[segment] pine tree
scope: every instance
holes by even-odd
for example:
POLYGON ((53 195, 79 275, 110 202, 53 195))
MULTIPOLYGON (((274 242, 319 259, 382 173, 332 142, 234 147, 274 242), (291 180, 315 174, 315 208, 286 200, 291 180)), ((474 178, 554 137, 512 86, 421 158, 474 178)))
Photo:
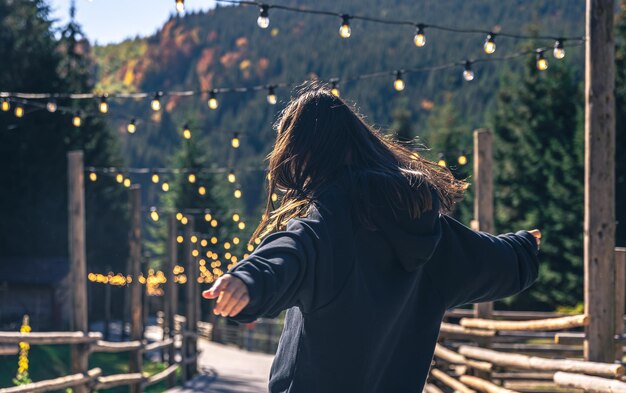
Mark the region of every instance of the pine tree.
POLYGON ((550 67, 545 73, 537 70, 534 58, 529 58, 522 73, 514 74, 509 72, 504 75, 497 98, 492 122, 495 133, 495 180, 496 228, 499 232, 523 229, 541 228, 543 236, 539 279, 527 295, 519 296, 507 302, 524 309, 537 308, 551 309, 556 305, 573 305, 582 300, 582 217, 583 195, 583 147, 581 115, 582 96, 579 83, 573 80, 572 73, 568 66, 551 59, 550 67))

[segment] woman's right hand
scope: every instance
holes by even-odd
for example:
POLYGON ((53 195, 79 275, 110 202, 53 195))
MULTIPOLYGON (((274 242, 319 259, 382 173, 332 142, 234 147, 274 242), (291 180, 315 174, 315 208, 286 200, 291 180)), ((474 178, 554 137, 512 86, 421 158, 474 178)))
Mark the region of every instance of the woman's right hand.
POLYGON ((535 229, 527 231, 534 236, 537 244, 537 248, 539 249, 540 248, 541 240, 542 235, 539 229, 535 229))

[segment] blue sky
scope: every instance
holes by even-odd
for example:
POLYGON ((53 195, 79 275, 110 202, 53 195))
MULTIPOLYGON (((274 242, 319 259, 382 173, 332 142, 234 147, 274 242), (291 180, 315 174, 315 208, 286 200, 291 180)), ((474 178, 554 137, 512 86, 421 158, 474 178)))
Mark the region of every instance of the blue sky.
MULTIPOLYGON (((84 31, 92 42, 103 44, 122 41, 127 38, 139 35, 145 36, 151 34, 161 26, 175 10, 175 0, 76 0, 77 10, 76 16, 84 31)), ((59 24, 67 22, 69 12, 70 0, 48 0, 53 12, 52 17, 59 20, 59 24)), ((185 0, 186 10, 208 9, 214 7, 215 0, 185 0)))

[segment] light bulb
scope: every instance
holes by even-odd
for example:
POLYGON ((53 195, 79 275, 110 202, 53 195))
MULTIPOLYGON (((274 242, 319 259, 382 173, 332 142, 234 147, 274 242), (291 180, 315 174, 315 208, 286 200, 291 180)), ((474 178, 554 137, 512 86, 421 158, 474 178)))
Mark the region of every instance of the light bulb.
POLYGON ((458 161, 459 165, 466 165, 468 161, 466 156, 465 154, 461 154, 458 158, 458 161))
POLYGON ((212 219, 210 223, 211 227, 217 227, 218 225, 218 221, 216 219, 212 219))
POLYGON ((396 91, 400 91, 404 90, 405 86, 405 84, 402 78, 402 73, 399 71, 397 71, 396 74, 396 78, 394 82, 394 87, 396 91))
POLYGON ((58 107, 55 100, 53 99, 52 99, 46 104, 46 108, 49 112, 53 113, 57 111, 58 107))
POLYGON ((124 177, 122 173, 118 173, 117 175, 116 173, 116 178, 115 178, 117 183, 123 183, 124 179, 124 177))
POLYGON ((241 230, 245 229, 246 224, 243 222, 239 222, 238 224, 238 228, 241 230))
POLYGON ((236 181, 236 176, 234 172, 234 171, 231 170, 228 174, 227 178, 228 182, 233 183, 237 182, 236 181))
POLYGON ((157 221, 159 220, 159 215, 155 207, 152 207, 151 209, 150 216, 152 220, 156 222, 157 221))
POLYGON ((188 222, 188 218, 184 216, 183 216, 180 221, 182 225, 186 225, 188 222))
POLYGON ((260 11, 258 19, 257 18, 257 23, 260 28, 264 29, 268 27, 270 23, 269 16, 269 6, 264 4, 263 3, 260 7, 260 11))
POLYGON ((201 185, 198 189, 198 191, 199 195, 203 196, 206 195, 206 187, 202 186, 201 185))
POLYGON ((537 58, 536 65, 538 70, 543 71, 547 70, 548 68, 548 64, 547 60, 544 55, 543 51, 538 51, 537 54, 537 58))
POLYGON ((200 243, 201 246, 203 247, 207 247, 208 243, 209 242, 205 239, 202 239, 200 243))
POLYGON ((161 105, 160 98, 162 96, 162 92, 156 92, 154 96, 152 101, 151 102, 151 107, 153 111, 158 111, 161 109, 161 105))
POLYGON ((278 195, 276 193, 272 193, 271 196, 271 200, 272 202, 276 202, 278 199, 278 195))
POLYGON ((484 49, 485 53, 489 54, 493 54, 494 53, 496 49, 495 38, 495 34, 491 33, 489 33, 486 40, 484 44, 484 49))
POLYGON ((212 218, 212 216, 209 212, 205 213, 204 218, 206 222, 210 222, 212 218))
POLYGON ((209 108, 213 110, 217 109, 219 104, 217 99, 215 91, 211 91, 209 94, 208 105, 209 108))
POLYGON ((466 61, 465 66, 465 68, 463 72, 463 76, 466 81, 472 81, 474 78, 474 73, 471 68, 471 63, 470 61, 466 61))
POLYGON ((169 191, 170 187, 168 182, 166 181, 165 180, 162 184, 162 191, 167 192, 169 191))
POLYGON ((175 3, 176 10, 179 14, 184 12, 185 9, 184 0, 176 0, 175 3))
POLYGON ((446 167, 447 165, 444 155, 440 153, 439 155, 439 159, 437 165, 439 165, 441 167, 446 167))
POLYGON ((107 100, 105 95, 103 95, 100 100, 99 107, 99 111, 102 113, 107 113, 109 108, 107 100))
POLYGON ((131 185, 131 179, 129 178, 125 178, 123 182, 123 185, 127 188, 129 188, 131 185))
POLYGON ((344 14, 343 16, 342 14, 342 23, 339 30, 339 35, 343 38, 349 38, 351 35, 351 29, 349 23, 350 16, 344 14))
POLYGON ((188 175, 188 179, 189 183, 193 183, 192 184, 196 182, 196 175, 193 173, 189 173, 188 175))
POLYGON ((160 177, 159 179, 159 175, 156 171, 152 173, 151 179, 152 183, 159 183, 160 177))
POLYGON ((231 146, 234 148, 238 148, 240 145, 240 141, 238 135, 238 133, 234 133, 233 137, 231 141, 231 146))
POLYGON ((234 213, 232 216, 232 218, 234 222, 238 222, 240 219, 240 215, 238 213, 234 213))
POLYGON ((331 87, 331 94, 332 94, 337 97, 341 96, 340 95, 340 92, 338 88, 338 85, 336 81, 333 81, 331 87))
POLYGON ((414 44, 418 47, 422 47, 426 45, 426 39, 424 31, 424 27, 422 25, 418 25, 414 38, 414 44))
POLYGON ((188 125, 189 124, 185 124, 183 128, 183 135, 184 139, 188 139, 187 140, 191 139, 191 132, 188 125))
POLYGON ((135 133, 136 129, 136 123, 135 119, 131 119, 127 126, 127 132, 131 134, 135 133))
POLYGON ((0 103, 0 109, 5 112, 9 111, 10 109, 10 103, 8 99, 2 99, 0 103))
POLYGON ((275 93, 274 87, 270 86, 268 89, 267 102, 272 105, 274 105, 277 103, 277 99, 275 93))
POLYGON ((563 43, 563 40, 560 39, 555 42, 553 53, 553 57, 557 59, 563 59, 565 56, 565 51, 563 43))
POLYGON ((18 118, 22 118, 24 115, 24 109, 22 106, 18 104, 15 108, 14 113, 14 115, 18 118))
POLYGON ((234 193, 234 197, 238 199, 241 198, 242 195, 242 191, 238 188, 236 189, 235 189, 234 193))
POLYGON ((79 113, 75 113, 74 117, 73 115, 72 123, 74 126, 75 127, 80 127, 82 123, 82 120, 79 113))
POLYGON ((89 174, 89 179, 93 182, 95 182, 97 180, 97 176, 96 172, 92 171, 89 174))
POLYGON ((218 243, 218 238, 214 236, 210 239, 210 243, 214 245, 218 243))

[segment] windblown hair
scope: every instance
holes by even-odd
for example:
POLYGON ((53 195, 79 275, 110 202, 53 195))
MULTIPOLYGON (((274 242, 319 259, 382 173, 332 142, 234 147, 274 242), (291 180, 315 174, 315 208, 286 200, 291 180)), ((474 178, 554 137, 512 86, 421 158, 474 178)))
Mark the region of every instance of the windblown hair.
POLYGON ((431 187, 437 191, 440 201, 440 211, 444 213, 452 210, 456 202, 462 198, 467 185, 465 181, 455 179, 450 171, 422 157, 412 150, 410 144, 400 142, 368 126, 362 117, 339 97, 333 95, 327 87, 310 86, 303 89, 282 111, 275 125, 277 136, 273 150, 268 156, 268 197, 265 212, 251 239, 264 236, 276 230, 283 230, 290 218, 305 217, 316 195, 344 169, 350 172, 348 187, 355 217, 364 226, 374 228, 371 215, 372 210, 369 185, 372 178, 381 181, 385 186, 376 188, 376 192, 391 205, 408 212, 412 218, 417 218, 424 212, 432 209, 431 187), (283 195, 276 207, 271 196, 276 192, 283 195))

